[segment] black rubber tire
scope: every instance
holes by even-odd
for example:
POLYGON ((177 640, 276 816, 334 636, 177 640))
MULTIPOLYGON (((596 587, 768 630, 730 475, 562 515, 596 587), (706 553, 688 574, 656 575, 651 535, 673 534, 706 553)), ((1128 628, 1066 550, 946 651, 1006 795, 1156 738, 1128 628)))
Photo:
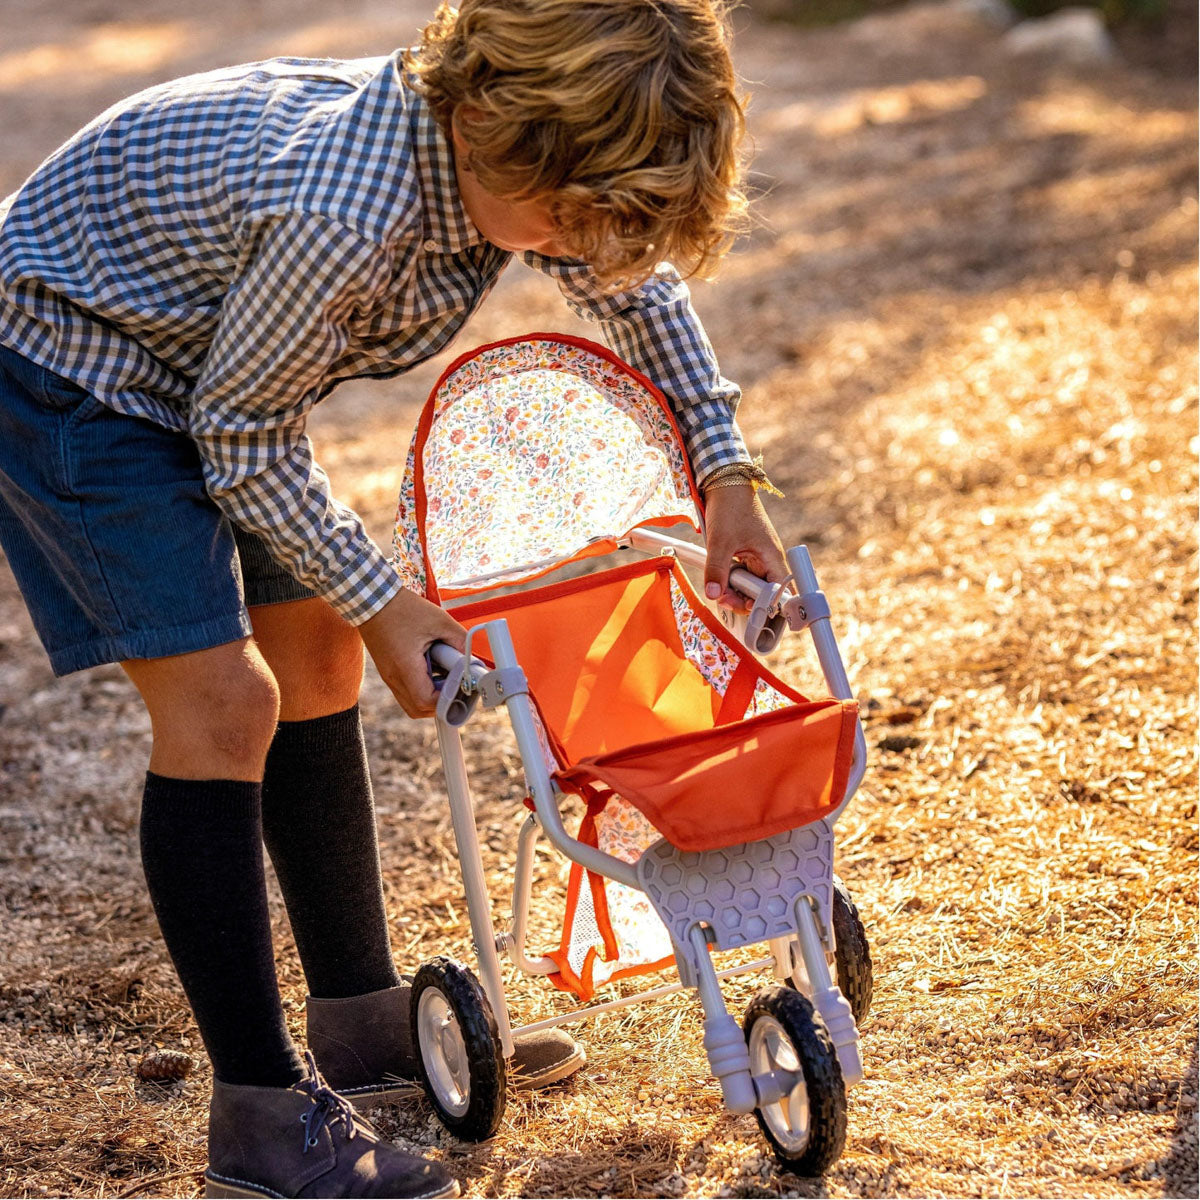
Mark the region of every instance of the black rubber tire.
POLYGON ((832 905, 832 919, 836 948, 835 960, 836 982, 849 1003, 857 1025, 861 1026, 870 1011, 873 994, 873 969, 866 932, 858 911, 843 881, 835 875, 832 905))
POLYGON ((423 963, 414 977, 411 994, 412 1028, 422 1082, 428 1097, 440 1120, 456 1136, 467 1141, 483 1141, 494 1135, 504 1114, 507 1096, 507 1073, 497 1026, 491 1006, 479 982, 466 966, 448 957, 440 956, 423 963), (422 1042, 419 1012, 422 994, 435 988, 451 1009, 461 1032, 466 1056, 468 1080, 466 1111, 458 1114, 451 1111, 440 1100, 430 1078, 426 1060, 428 1049, 422 1042))
POLYGON ((761 989, 751 1001, 746 1011, 743 1026, 748 1046, 756 1022, 767 1015, 778 1022, 795 1049, 801 1065, 808 1100, 809 1130, 807 1139, 801 1147, 784 1147, 772 1130, 761 1109, 754 1111, 759 1126, 782 1166, 801 1177, 819 1177, 840 1157, 845 1143, 847 1127, 847 1107, 844 1083, 836 1052, 826 1026, 805 995, 789 987, 778 986, 761 989))

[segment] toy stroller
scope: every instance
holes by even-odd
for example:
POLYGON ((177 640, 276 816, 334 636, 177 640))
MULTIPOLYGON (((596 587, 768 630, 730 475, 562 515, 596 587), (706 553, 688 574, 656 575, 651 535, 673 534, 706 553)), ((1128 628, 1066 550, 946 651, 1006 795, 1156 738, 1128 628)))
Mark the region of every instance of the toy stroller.
POLYGON ((687 988, 697 990, 704 1014, 704 1046, 729 1110, 755 1115, 781 1163, 800 1174, 819 1174, 842 1153, 846 1123, 845 1088, 863 1077, 857 1026, 870 1004, 871 966, 863 925, 833 870, 833 824, 865 773, 866 740, 806 548, 788 551, 793 588, 735 570, 731 584, 756 600, 738 640, 695 595, 680 564, 703 565, 703 548, 661 532, 685 519, 700 530, 702 507, 670 408, 654 386, 598 345, 540 333, 485 347, 456 360, 435 387, 414 434, 398 514, 394 559, 407 584, 450 609, 470 631, 465 655, 440 644, 430 654, 441 681, 437 727, 480 979, 444 956, 421 965, 412 988, 413 1020, 426 1090, 442 1122, 463 1139, 487 1139, 502 1119, 513 1037, 499 956, 587 1001, 604 983, 675 965, 681 983, 575 1009, 524 1028, 543 1028, 687 988), (493 926, 459 732, 478 704, 507 707, 525 772, 531 810, 519 833, 511 928, 499 933, 493 926), (562 945, 543 957, 525 952, 535 843, 541 833, 572 863, 562 945), (772 649, 786 627, 810 630, 832 698, 809 701, 765 669, 752 654, 772 649), (739 1029, 721 997, 720 977, 769 967, 780 984, 757 993, 739 1029), (573 562, 624 549, 635 561, 548 583, 541 578, 573 562), (710 954, 766 942, 770 957, 718 972, 710 954), (570 792, 587 803, 578 837, 567 832, 558 804, 570 792))

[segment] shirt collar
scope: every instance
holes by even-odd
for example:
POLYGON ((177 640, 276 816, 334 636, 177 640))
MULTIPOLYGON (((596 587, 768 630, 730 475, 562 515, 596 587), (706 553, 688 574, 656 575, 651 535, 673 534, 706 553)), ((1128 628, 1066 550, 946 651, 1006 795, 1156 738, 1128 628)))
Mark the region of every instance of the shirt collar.
POLYGON ((397 79, 409 107, 411 132, 418 182, 422 192, 425 234, 424 248, 430 252, 456 253, 484 241, 463 207, 459 193, 452 149, 437 123, 424 97, 414 90, 403 77, 402 68, 397 59, 396 67, 397 79))

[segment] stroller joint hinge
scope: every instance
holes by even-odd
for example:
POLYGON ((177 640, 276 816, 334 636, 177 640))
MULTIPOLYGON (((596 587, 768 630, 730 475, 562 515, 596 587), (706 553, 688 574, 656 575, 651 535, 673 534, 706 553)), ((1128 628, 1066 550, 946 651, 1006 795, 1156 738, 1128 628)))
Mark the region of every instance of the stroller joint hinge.
POLYGON ((528 693, 528 683, 524 672, 520 667, 494 669, 479 679, 477 686, 484 708, 496 707, 514 696, 528 693))
POLYGON ((826 595, 821 591, 810 591, 788 599, 783 606, 783 612, 790 629, 794 631, 804 630, 820 619, 828 619, 832 614, 826 595))

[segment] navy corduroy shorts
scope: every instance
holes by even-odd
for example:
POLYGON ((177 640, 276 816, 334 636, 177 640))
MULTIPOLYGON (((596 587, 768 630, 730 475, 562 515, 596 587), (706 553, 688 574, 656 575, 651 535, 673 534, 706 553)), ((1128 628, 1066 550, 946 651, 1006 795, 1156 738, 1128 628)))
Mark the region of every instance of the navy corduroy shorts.
POLYGON ((303 599, 314 595, 271 558, 260 538, 235 529, 206 493, 197 446, 186 435, 109 408, 72 383, 0 345, 0 542, 56 675, 62 675, 102 663, 182 654, 237 640, 252 632, 247 606, 303 599))

